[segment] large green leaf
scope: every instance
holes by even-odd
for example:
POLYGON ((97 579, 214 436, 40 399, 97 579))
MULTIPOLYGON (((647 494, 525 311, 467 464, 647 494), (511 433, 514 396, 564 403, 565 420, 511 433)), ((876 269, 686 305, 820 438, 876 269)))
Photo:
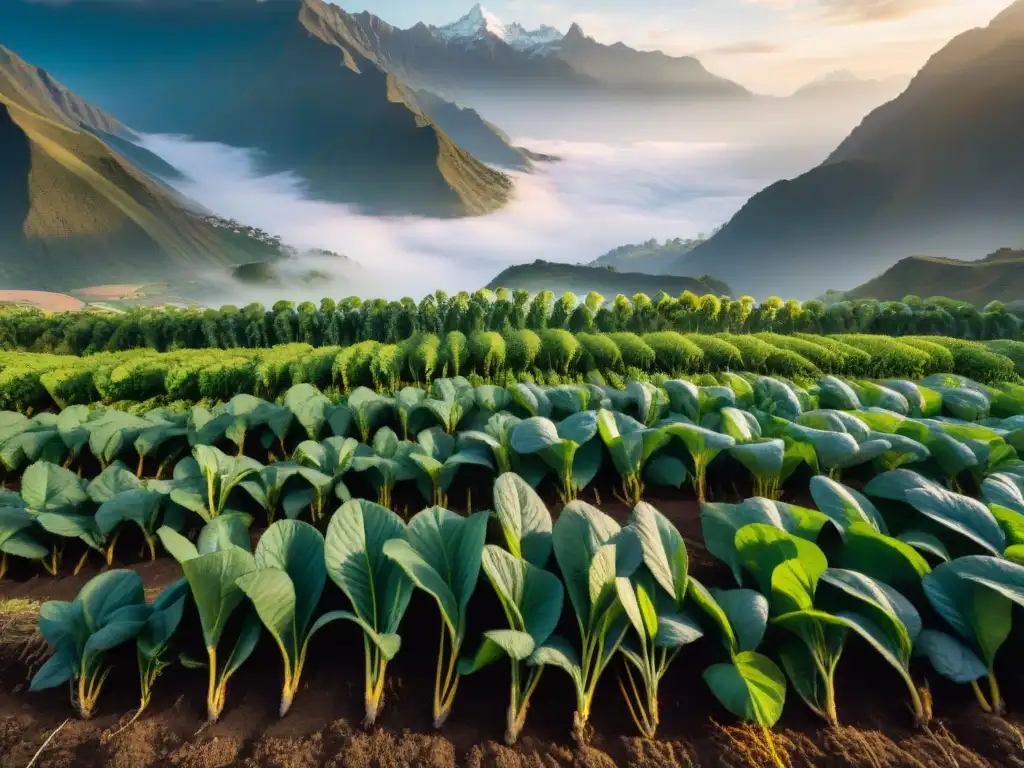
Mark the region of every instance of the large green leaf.
POLYGON ((409 540, 405 523, 391 510, 369 501, 356 499, 343 504, 331 518, 325 540, 325 559, 328 576, 347 596, 360 622, 374 633, 374 637, 395 635, 410 598, 413 585, 399 566, 384 554, 384 543, 392 539, 409 540))
POLYGON ((867 523, 854 523, 847 528, 843 544, 836 558, 836 566, 860 572, 908 593, 918 593, 922 578, 932 570, 929 564, 911 545, 899 539, 879 533, 867 523))
POLYGON ((810 493, 819 510, 829 517, 843 533, 852 524, 858 522, 867 524, 880 533, 887 534, 888 530, 884 520, 875 506, 864 496, 858 492, 824 476, 818 475, 811 478, 810 485, 810 493))
POLYGON ((558 623, 564 598, 562 583, 556 576, 506 552, 492 544, 484 548, 482 559, 483 569, 499 597, 510 623, 509 630, 486 631, 482 644, 474 656, 460 661, 459 672, 466 675, 506 655, 514 661, 525 661, 549 639, 558 623))
POLYGON ((984 504, 972 498, 954 493, 937 486, 927 486, 906 491, 907 502, 924 515, 951 530, 967 538, 993 554, 1000 555, 1006 545, 1006 537, 992 513, 984 504))
POLYGON ((552 521, 547 507, 532 487, 516 473, 508 472, 499 476, 495 482, 493 492, 494 496, 495 516, 499 521, 509 551, 517 557, 521 557, 533 565, 543 569, 551 553, 551 541, 552 521))
POLYGON ((229 618, 246 596, 236 582, 242 576, 257 568, 253 555, 238 547, 229 548, 198 556, 182 562, 182 567, 196 604, 207 648, 216 648, 229 618))
POLYGON ((944 677, 956 683, 969 683, 988 675, 985 665, 971 648, 947 634, 939 631, 926 629, 922 631, 914 648, 914 655, 927 657, 937 672, 944 677))
POLYGON ((740 462, 755 478, 768 479, 779 477, 782 473, 785 459, 785 445, 783 440, 775 438, 767 438, 750 442, 736 444, 729 449, 729 454, 740 462))
MULTIPOLYGON (((286 575, 294 588, 293 620, 297 637, 301 640, 306 635, 326 582, 326 567, 324 561, 324 538, 311 524, 295 520, 280 520, 271 525, 261 536, 254 553, 256 566, 260 569, 276 568, 286 575)), ((264 613, 255 599, 254 604, 265 624, 264 613)))
POLYGON ((73 511, 89 499, 82 482, 75 473, 62 467, 46 462, 37 462, 28 467, 22 475, 21 488, 21 496, 30 508, 38 512, 58 512, 73 511))
POLYGON ((467 518, 439 507, 432 507, 419 512, 408 525, 408 540, 396 539, 384 543, 383 553, 396 562, 416 586, 434 597, 453 640, 453 647, 460 648, 466 629, 466 609, 477 582, 487 530, 488 512, 478 512, 467 518))
POLYGON ((758 523, 751 523, 740 528, 735 534, 735 543, 736 551, 741 563, 754 576, 763 594, 770 594, 772 589, 772 575, 776 567, 788 560, 797 559, 814 582, 828 566, 827 560, 823 552, 813 542, 800 538, 774 526, 758 523))
POLYGON ((654 580, 662 587, 678 608, 682 606, 688 587, 688 555, 683 538, 669 520, 651 505, 640 501, 634 508, 630 516, 630 524, 638 537, 643 554, 643 561, 654 580))
POLYGON ((307 383, 299 383, 291 387, 285 394, 284 405, 288 408, 305 431, 310 439, 315 440, 319 435, 327 420, 328 411, 332 405, 331 401, 313 386, 307 383))
POLYGON ((706 669, 703 676, 711 691, 723 706, 737 717, 771 728, 781 717, 785 701, 786 683, 784 674, 767 656, 751 651, 746 651, 735 655, 731 662, 715 664, 706 669))
POLYGON ((101 504, 94 516, 95 522, 100 532, 106 537, 123 521, 131 521, 137 524, 147 536, 153 532, 159 513, 160 507, 165 498, 164 494, 143 488, 137 488, 119 492, 101 504))

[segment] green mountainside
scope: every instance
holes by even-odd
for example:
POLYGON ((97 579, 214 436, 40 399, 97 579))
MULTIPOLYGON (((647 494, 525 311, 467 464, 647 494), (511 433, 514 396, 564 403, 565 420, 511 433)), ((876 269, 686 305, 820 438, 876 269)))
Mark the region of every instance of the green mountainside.
POLYGON ((460 106, 433 93, 423 89, 412 92, 417 105, 427 115, 463 149, 479 160, 491 164, 524 171, 531 167, 531 154, 511 145, 509 137, 496 126, 483 119, 474 109, 460 106))
POLYGON ((512 290, 523 289, 532 293, 544 290, 550 290, 557 294, 570 292, 581 295, 593 290, 609 298, 621 293, 628 296, 643 292, 652 298, 663 291, 675 297, 687 290, 699 295, 711 293, 718 295, 730 294, 729 286, 716 279, 708 277, 697 278, 614 271, 606 267, 586 266, 536 260, 532 263, 507 267, 485 286, 491 290, 502 287, 512 290))
POLYGON ((881 275, 845 294, 848 299, 867 298, 897 301, 910 294, 926 297, 943 296, 969 302, 981 307, 992 301, 1011 302, 1024 299, 1024 251, 1006 248, 995 252, 981 260, 967 261, 918 256, 903 259, 881 275))
POLYGON ((506 203, 513 182, 464 151, 420 109, 408 88, 359 43, 347 24, 347 13, 323 0, 146 0, 82 0, 59 4, 6 0, 0 4, 0 29, 4 40, 52 71, 78 93, 115 114, 139 131, 184 134, 200 140, 257 150, 263 171, 296 173, 314 198, 355 205, 372 213, 409 213, 442 217, 486 213, 506 203))
POLYGON ((1024 0, 1017 0, 986 27, 961 34, 931 58, 900 96, 872 112, 822 165, 797 178, 776 183, 754 196, 717 235, 673 264, 673 273, 715 272, 741 292, 809 297, 829 288, 843 288, 860 283, 911 253, 928 253, 963 259, 1024 239, 1024 23, 1024 0))
POLYGON ((129 134, 121 124, 66 90, 4 48, 0 62, 0 285, 6 288, 60 290, 106 283, 139 282, 174 279, 247 261, 275 258, 278 251, 256 242, 228 242, 181 198, 131 165, 102 142, 83 122, 129 134))

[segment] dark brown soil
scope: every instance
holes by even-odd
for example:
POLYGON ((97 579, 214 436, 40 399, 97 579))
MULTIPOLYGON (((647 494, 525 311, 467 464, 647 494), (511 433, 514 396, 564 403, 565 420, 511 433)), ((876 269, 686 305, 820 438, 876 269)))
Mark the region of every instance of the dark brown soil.
MULTIPOLYGON (((581 749, 569 737, 575 701, 570 682, 559 670, 546 670, 519 743, 512 749, 501 744, 508 693, 507 667, 499 663, 462 680, 452 716, 441 732, 432 730, 430 706, 440 624, 434 602, 417 592, 402 625, 403 648, 389 668, 385 708, 374 729, 361 727, 363 672, 361 637, 351 624, 330 624, 313 642, 301 688, 287 717, 277 718, 281 665, 277 650, 266 638, 232 681, 224 714, 219 723, 204 727, 206 673, 173 666, 158 680, 150 708, 138 721, 126 727, 138 699, 133 653, 119 659, 90 722, 76 720, 65 689, 29 694, 28 680, 40 657, 0 638, 0 768, 25 766, 54 729, 60 728, 36 762, 36 766, 138 768, 152 766, 286 768, 449 768, 548 768, 689 767, 760 768, 771 764, 763 731, 738 724, 712 697, 700 675, 708 664, 721 660, 716 643, 707 639, 683 651, 662 682, 659 741, 638 739, 617 687, 618 667, 611 665, 599 685, 593 717, 594 739, 581 749)), ((980 713, 969 690, 930 679, 937 718, 930 731, 914 731, 902 683, 877 657, 852 641, 839 667, 837 686, 842 729, 828 729, 791 692, 785 715, 774 733, 774 747, 793 768, 933 768, 1024 768, 1024 719, 1013 714, 1004 720, 980 713)), ((707 584, 729 586, 731 575, 702 549, 697 506, 689 492, 651 496, 650 501, 676 524, 690 548, 692 573, 707 584)), ((71 599, 96 569, 91 563, 78 575, 55 580, 37 576, 0 585, 0 598, 71 599)), ((503 616, 489 588, 474 594, 466 652, 472 651, 481 631, 503 625, 503 616)), ((180 577, 179 565, 166 558, 131 566, 141 573, 148 589, 163 587, 180 577)), ((1024 680, 1007 668, 1003 685, 1012 712, 1024 702, 1024 680)), ((602 509, 622 519, 627 510, 603 484, 598 490, 602 509)), ((329 585, 323 608, 341 607, 342 600, 329 585)), ((559 631, 575 639, 574 620, 567 615, 559 631)), ((595 502, 594 490, 586 491, 585 500, 595 502)))

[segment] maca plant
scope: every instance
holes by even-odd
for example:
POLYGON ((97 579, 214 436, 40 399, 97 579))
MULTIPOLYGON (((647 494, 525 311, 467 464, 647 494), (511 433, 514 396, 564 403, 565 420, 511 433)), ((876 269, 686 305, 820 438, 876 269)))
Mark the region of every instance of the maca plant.
POLYGON ((239 577, 236 582, 249 598, 261 620, 278 646, 282 656, 284 671, 280 715, 286 714, 298 690, 310 640, 315 633, 332 621, 346 617, 342 611, 328 612, 313 622, 313 617, 320 600, 327 574, 324 559, 324 538, 312 525, 298 520, 281 520, 270 526, 259 540, 254 555, 256 569, 239 577))
POLYGON ((352 605, 352 611, 342 611, 339 617, 357 624, 363 631, 365 662, 365 723, 372 726, 382 707, 387 665, 395 657, 401 645, 398 629, 411 597, 413 585, 399 565, 384 553, 384 544, 392 539, 409 540, 405 523, 393 512, 380 504, 356 499, 342 505, 329 521, 325 543, 325 560, 328 576, 344 593, 352 605))
POLYGON ((609 453, 622 482, 621 500, 631 507, 641 500, 644 490, 644 471, 651 457, 669 441, 669 435, 663 430, 649 427, 625 414, 602 409, 597 412, 598 432, 609 453))
POLYGON ((433 707, 434 727, 441 727, 450 714, 459 682, 458 661, 467 628, 467 605, 477 584, 490 513, 485 511, 464 517, 437 506, 423 510, 413 517, 408 526, 408 539, 394 539, 385 543, 382 551, 402 569, 414 585, 434 598, 441 612, 442 625, 438 656, 433 707))
POLYGON ((409 453, 408 459, 418 468, 417 485, 421 494, 428 503, 443 507, 448 503, 447 493, 460 467, 468 465, 486 469, 488 475, 494 470, 486 448, 478 444, 470 443, 460 450, 456 450, 457 441, 455 437, 444 432, 438 426, 422 430, 417 436, 416 443, 420 448, 409 453))
POLYGON ((643 553, 643 564, 628 578, 616 578, 616 592, 634 632, 627 634, 620 649, 627 663, 625 667, 627 685, 620 680, 620 686, 635 724, 646 738, 654 738, 659 722, 658 694, 660 681, 683 646, 695 641, 704 635, 700 625, 682 609, 688 588, 688 557, 683 539, 673 525, 653 507, 641 502, 632 510, 629 526, 635 531, 643 553))
POLYGON ((569 674, 576 690, 577 707, 573 723, 574 736, 580 741, 588 740, 590 714, 595 690, 599 679, 625 638, 630 626, 630 620, 620 600, 617 579, 631 577, 641 563, 643 554, 636 532, 631 528, 622 528, 608 515, 582 501, 573 501, 562 510, 552 530, 554 552, 577 618, 582 648, 581 655, 564 639, 554 636, 534 655, 533 663, 557 666, 569 674))
POLYGON ((110 651, 134 639, 141 632, 152 609, 146 604, 142 580, 136 572, 127 570, 112 570, 90 579, 72 602, 50 601, 40 607, 39 630, 55 651, 32 678, 30 690, 37 691, 71 682, 72 702, 83 719, 90 718, 111 667, 110 651))
POLYGON ((602 455, 600 442, 594 439, 597 433, 597 413, 593 411, 584 411, 575 414, 556 424, 549 419, 539 416, 528 418, 517 425, 512 433, 511 446, 516 453, 523 455, 536 454, 557 473, 560 497, 566 503, 577 498, 579 491, 593 481, 600 468, 602 455))

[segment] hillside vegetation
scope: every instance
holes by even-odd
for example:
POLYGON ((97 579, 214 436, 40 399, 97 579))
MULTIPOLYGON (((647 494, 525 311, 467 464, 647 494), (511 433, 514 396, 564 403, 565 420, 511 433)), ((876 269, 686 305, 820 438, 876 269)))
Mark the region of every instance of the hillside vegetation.
POLYGON ((486 287, 492 289, 503 287, 512 290, 519 289, 534 292, 549 290, 555 293, 571 292, 580 295, 593 291, 614 296, 619 293, 629 296, 640 293, 654 296, 663 291, 671 295, 677 295, 686 290, 700 294, 715 293, 729 293, 729 287, 722 282, 709 277, 699 278, 657 275, 613 270, 603 266, 590 265, 586 266, 544 261, 539 259, 529 264, 516 265, 503 270, 486 287))
POLYGON ((133 167, 90 132, 89 127, 126 133, 127 129, 5 50, 0 59, 0 284, 22 288, 58 290, 106 282, 132 282, 176 277, 277 255, 256 243, 229 243, 197 215, 186 208, 184 200, 133 167))
POLYGON ((1015 250, 1006 248, 977 261, 964 261, 916 255, 902 260, 881 275, 845 294, 849 299, 868 298, 897 301, 909 294, 927 296, 940 295, 982 306, 994 301, 1009 303, 1020 299, 1024 294, 1024 250, 1015 250))

